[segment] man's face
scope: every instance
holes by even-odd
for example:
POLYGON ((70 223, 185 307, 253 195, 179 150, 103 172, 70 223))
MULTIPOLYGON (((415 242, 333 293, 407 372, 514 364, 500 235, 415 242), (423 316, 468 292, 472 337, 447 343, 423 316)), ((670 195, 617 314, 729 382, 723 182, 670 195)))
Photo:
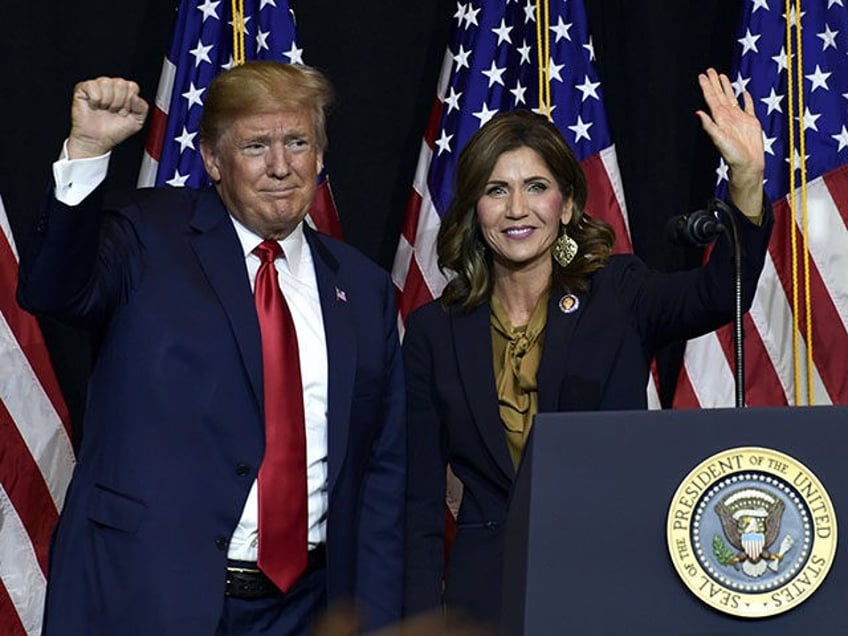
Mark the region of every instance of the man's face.
POLYGON ((308 212, 317 188, 317 175, 321 168, 323 155, 316 146, 314 117, 310 110, 301 109, 277 111, 243 116, 235 120, 215 145, 202 143, 201 150, 206 169, 229 212, 243 224, 263 238, 281 239, 287 236, 308 212))

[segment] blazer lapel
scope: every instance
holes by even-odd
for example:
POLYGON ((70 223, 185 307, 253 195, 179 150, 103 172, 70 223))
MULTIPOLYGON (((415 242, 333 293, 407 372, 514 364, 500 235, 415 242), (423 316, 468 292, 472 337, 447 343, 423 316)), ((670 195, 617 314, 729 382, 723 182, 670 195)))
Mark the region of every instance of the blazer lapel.
POLYGON ((484 303, 468 313, 451 312, 451 321, 459 373, 468 401, 470 411, 488 450, 509 481, 513 480, 515 472, 509 453, 501 421, 495 384, 491 338, 490 311, 488 303, 484 303))
POLYGON ((351 311, 347 302, 347 291, 339 275, 339 263, 321 241, 316 232, 304 225, 305 235, 312 253, 322 311, 328 359, 328 389, 327 430, 328 442, 328 488, 331 493, 346 456, 356 363, 357 351, 351 311))
POLYGON ((256 400, 261 412, 262 396, 262 371, 260 334, 254 303, 239 241, 225 208, 215 192, 211 189, 201 192, 190 226, 197 232, 190 240, 191 245, 210 284, 214 290, 227 316, 238 346, 256 400))
POLYGON ((547 319, 545 330, 542 355, 537 375, 538 399, 538 412, 550 412, 559 410, 559 393, 568 365, 570 344, 576 327, 586 309, 588 296, 584 294, 576 295, 577 303, 569 314, 560 308, 560 302, 566 295, 552 290, 549 301, 547 319))

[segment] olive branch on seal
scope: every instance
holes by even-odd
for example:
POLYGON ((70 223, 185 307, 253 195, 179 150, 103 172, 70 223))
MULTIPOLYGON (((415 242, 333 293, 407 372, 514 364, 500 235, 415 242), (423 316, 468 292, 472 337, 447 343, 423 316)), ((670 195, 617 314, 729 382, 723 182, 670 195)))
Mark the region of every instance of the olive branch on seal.
POLYGON ((735 556, 735 552, 730 549, 719 535, 714 535, 712 543, 713 553, 717 560, 722 565, 729 565, 731 558, 735 556))

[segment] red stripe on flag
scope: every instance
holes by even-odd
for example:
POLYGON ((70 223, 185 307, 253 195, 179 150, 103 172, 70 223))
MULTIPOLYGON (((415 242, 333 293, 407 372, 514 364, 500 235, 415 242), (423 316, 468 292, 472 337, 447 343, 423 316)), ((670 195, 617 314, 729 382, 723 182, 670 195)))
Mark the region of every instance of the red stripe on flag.
POLYGON ((441 119, 443 110, 443 105, 439 98, 435 99, 430 111, 423 137, 428 146, 432 149, 439 132, 441 119))
POLYGON ((422 204, 422 197, 417 191, 413 190, 408 199, 402 227, 401 231, 402 235, 410 245, 415 245, 419 216, 422 204))
POLYGON ((69 414, 52 367, 37 321, 33 316, 20 309, 15 299, 18 265, 14 254, 4 233, 0 230, 0 287, 3 291, 0 295, 0 310, 39 381, 69 435, 71 427, 69 414))
POLYGON ((164 143, 165 132, 167 123, 167 114, 158 107, 153 107, 151 111, 149 122, 149 129, 145 144, 145 148, 147 152, 152 158, 158 162, 160 160, 162 148, 164 143))
POLYGON ((47 573, 48 549, 52 530, 58 519, 58 514, 44 478, 37 464, 20 435, 19 431, 5 405, 0 400, 0 480, 25 528, 35 550, 36 556, 43 572, 47 573))
MULTIPOLYGON (((788 406, 785 389, 781 383, 780 378, 758 330, 750 315, 746 314, 743 318, 745 373, 745 401, 748 406, 788 406)), ((733 327, 729 326, 723 329, 727 332, 727 341, 732 344, 731 331, 733 327)))
MULTIPOLYGON (((806 343, 812 347, 814 361, 821 378, 834 404, 848 399, 848 336, 815 263, 811 257, 809 276, 812 317, 812 343, 806 343)), ((786 294, 788 302, 792 303, 791 232, 789 205, 784 198, 775 204, 775 218, 783 221, 776 223, 769 250, 781 283, 786 294)), ((800 335, 805 338, 807 314, 804 292, 803 244, 799 233, 797 240, 798 283, 799 287, 797 311, 800 335)))
POLYGON ((433 298, 425 282, 415 259, 413 258, 410 263, 408 272, 403 289, 398 291, 397 298, 398 310, 404 323, 410 312, 424 304, 431 301, 433 298))
POLYGON ((335 203, 330 186, 329 179, 326 175, 320 181, 317 188, 315 197, 312 203, 309 211, 309 215, 318 230, 339 240, 344 240, 342 228, 335 203))
MULTIPOLYGON (((778 373, 761 337, 760 333, 750 316, 746 314, 743 319, 745 368, 745 401, 748 406, 787 406, 786 390, 782 384, 778 373)), ((727 327, 726 329, 729 335, 732 327, 727 327)))
POLYGON ((675 388, 675 395, 674 393, 672 408, 677 409, 695 409, 700 408, 700 403, 695 393, 690 379, 685 366, 681 366, 675 388))
MULTIPOLYGON (((745 362, 745 403, 749 406, 787 406, 786 393, 763 340, 750 314, 745 314, 742 318, 742 325, 745 362)), ((722 344, 732 372, 734 372, 736 355, 733 350, 733 329, 732 324, 720 330, 719 339, 722 344)))
MULTIPOLYGON (((745 374, 745 390, 744 399, 746 404, 751 406, 786 405, 785 392, 776 373, 775 369, 758 331, 749 314, 744 314, 743 319, 745 374)), ((732 323, 716 331, 717 338, 735 381, 735 350, 732 323)), ((731 397, 728 406, 735 404, 735 392, 731 397)))
POLYGON ((0 634, 7 636, 27 636, 27 632, 22 624, 6 588, 0 579, 0 634))
POLYGON ((824 176, 824 181, 839 212, 844 224, 848 227, 848 163, 832 171, 824 176))
POLYGON ((623 214, 606 170, 600 155, 596 154, 588 158, 581 163, 587 179, 589 194, 586 207, 589 214, 610 224, 615 231, 616 241, 613 253, 632 253, 632 247, 628 230, 624 222, 623 214))

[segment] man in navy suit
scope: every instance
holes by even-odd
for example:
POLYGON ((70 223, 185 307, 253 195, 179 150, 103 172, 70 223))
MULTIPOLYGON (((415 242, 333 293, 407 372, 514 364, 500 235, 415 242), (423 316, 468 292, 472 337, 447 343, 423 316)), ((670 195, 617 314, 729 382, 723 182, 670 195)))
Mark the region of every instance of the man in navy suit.
POLYGON ((111 77, 79 83, 74 89, 71 131, 54 169, 55 184, 22 257, 18 300, 26 309, 97 329, 103 337, 90 381, 81 449, 51 550, 44 634, 164 635, 303 634, 329 601, 357 601, 370 628, 391 623, 400 616, 402 590, 402 536, 405 477, 405 408, 392 285, 387 274, 350 247, 313 231, 303 221, 314 197, 326 142, 324 114, 332 93, 326 78, 312 68, 256 61, 221 74, 207 91, 200 134, 202 155, 214 188, 138 190, 121 209, 103 210, 102 188, 111 149, 142 128, 148 108, 133 82, 111 77), (252 290, 261 261, 252 251, 263 241, 277 242, 283 254, 272 263, 295 326, 301 377, 306 449, 306 566, 288 589, 273 584, 257 561, 259 551, 257 477, 265 452, 262 341, 252 290))

